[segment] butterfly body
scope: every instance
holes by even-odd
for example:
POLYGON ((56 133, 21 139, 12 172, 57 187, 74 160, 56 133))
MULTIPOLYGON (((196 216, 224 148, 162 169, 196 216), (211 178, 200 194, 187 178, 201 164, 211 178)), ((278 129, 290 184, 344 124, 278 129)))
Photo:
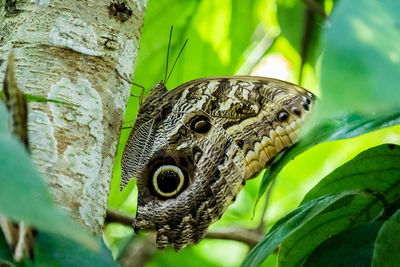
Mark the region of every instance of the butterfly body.
POLYGON ((283 81, 263 77, 243 76, 230 76, 199 79, 181 85, 171 91, 167 91, 162 81, 155 86, 140 108, 136 122, 133 128, 124 151, 122 163, 122 188, 132 178, 136 178, 139 194, 135 229, 155 228, 157 232, 157 244, 162 248, 172 243, 177 251, 187 244, 196 244, 204 237, 209 225, 219 219, 228 206, 234 201, 247 180, 254 177, 265 168, 280 151, 297 141, 297 131, 310 110, 314 96, 303 88, 283 81))

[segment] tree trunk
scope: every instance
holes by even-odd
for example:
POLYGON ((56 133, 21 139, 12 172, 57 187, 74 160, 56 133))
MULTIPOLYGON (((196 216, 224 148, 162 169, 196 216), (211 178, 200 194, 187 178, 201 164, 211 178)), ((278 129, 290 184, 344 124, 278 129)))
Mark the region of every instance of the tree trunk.
POLYGON ((28 94, 70 103, 74 105, 45 102, 29 102, 28 126, 30 145, 33 158, 39 170, 47 178, 56 202, 71 213, 73 217, 90 231, 99 235, 102 231, 113 165, 122 122, 131 86, 119 77, 116 70, 122 75, 131 79, 133 75, 147 0, 106 0, 100 1, 44 0, 0 0, 0 80, 3 80, 8 56, 12 48, 15 55, 17 82, 20 89, 28 94))

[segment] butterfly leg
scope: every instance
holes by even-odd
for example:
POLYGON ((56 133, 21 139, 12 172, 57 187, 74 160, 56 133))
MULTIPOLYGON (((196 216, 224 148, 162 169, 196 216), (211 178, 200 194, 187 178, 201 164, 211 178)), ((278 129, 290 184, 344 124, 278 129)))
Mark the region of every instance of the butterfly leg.
POLYGON ((141 90, 140 95, 130 94, 130 96, 134 97, 139 98, 139 104, 141 107, 143 100, 143 98, 145 87, 133 82, 127 78, 123 76, 119 73, 118 69, 116 69, 116 72, 119 77, 130 84, 138 87, 142 89, 141 90))

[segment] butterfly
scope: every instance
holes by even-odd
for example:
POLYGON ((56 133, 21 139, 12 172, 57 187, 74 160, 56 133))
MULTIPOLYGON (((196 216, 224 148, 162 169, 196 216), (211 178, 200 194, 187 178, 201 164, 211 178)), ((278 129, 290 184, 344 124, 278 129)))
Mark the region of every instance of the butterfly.
POLYGON ((313 94, 303 88, 287 82, 270 78, 249 76, 226 76, 197 79, 183 84, 169 92, 162 81, 155 85, 141 106, 123 153, 121 189, 133 178, 137 178, 138 194, 138 204, 134 230, 153 228, 157 231, 157 243, 160 249, 171 243, 176 250, 180 250, 188 244, 195 244, 204 238, 209 225, 218 220, 230 204, 234 202, 238 194, 248 180, 257 176, 283 150, 298 140, 298 131, 314 105, 315 98, 313 94))
POLYGON ((168 56, 172 33, 171 27, 167 56, 167 65, 164 79, 155 85, 143 103, 140 96, 140 106, 136 120, 124 149, 121 165, 121 190, 132 178, 137 178, 138 196, 137 214, 133 224, 136 233, 141 229, 155 229, 157 233, 157 245, 161 249, 172 243, 177 251, 189 244, 196 244, 203 239, 210 224, 220 219, 227 207, 234 202, 238 194, 248 180, 257 176, 264 168, 268 167, 279 153, 298 140, 298 131, 314 105, 315 95, 303 88, 288 82, 270 78, 251 76, 227 76, 203 78, 187 82, 170 91, 166 88, 165 84, 186 44, 186 40, 176 59, 168 76, 168 56))

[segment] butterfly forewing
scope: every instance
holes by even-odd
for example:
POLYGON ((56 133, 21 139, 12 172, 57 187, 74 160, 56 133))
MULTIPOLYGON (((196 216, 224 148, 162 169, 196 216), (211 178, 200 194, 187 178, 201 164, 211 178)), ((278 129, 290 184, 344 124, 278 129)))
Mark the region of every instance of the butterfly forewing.
POLYGON ((177 251, 186 245, 198 243, 204 236, 209 225, 219 219, 228 206, 232 203, 247 180, 254 177, 269 164, 276 154, 298 140, 297 131, 312 108, 314 96, 303 88, 289 83, 269 78, 245 76, 232 77, 218 77, 194 80, 184 84, 169 92, 165 88, 162 82, 156 85, 141 107, 136 121, 125 148, 122 163, 122 188, 131 178, 136 178, 139 193, 135 229, 155 228, 157 232, 157 242, 160 248, 172 243, 177 251))
POLYGON ((310 110, 314 96, 303 88, 287 82, 262 77, 242 76, 218 77, 195 80, 187 83, 170 92, 173 97, 193 104, 212 116, 242 148, 245 156, 246 179, 254 177, 264 168, 268 162, 286 147, 297 141, 297 136, 296 132, 310 110))

